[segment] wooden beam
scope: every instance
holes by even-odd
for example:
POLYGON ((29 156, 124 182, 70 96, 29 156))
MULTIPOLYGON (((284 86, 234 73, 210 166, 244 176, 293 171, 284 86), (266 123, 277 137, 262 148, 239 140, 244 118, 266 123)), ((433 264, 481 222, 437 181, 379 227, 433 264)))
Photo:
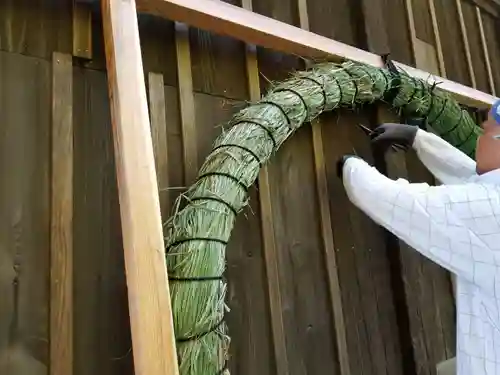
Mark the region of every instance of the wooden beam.
POLYGON ((135 375, 178 375, 178 368, 169 287, 167 274, 158 189, 143 69, 135 0, 102 0, 102 14, 115 153, 125 263, 128 291, 129 309, 135 369, 135 375))
POLYGON ((72 21, 73 31, 73 56, 89 60, 92 59, 92 15, 90 3, 83 3, 77 0, 73 0, 73 17, 72 21))
MULTIPOLYGON (((320 59, 348 59, 378 67, 383 67, 383 62, 380 56, 362 50, 318 35, 299 28, 218 0, 138 0, 138 10, 174 20, 187 23, 195 27, 239 39, 248 43, 307 58, 320 59)), ((461 84, 439 77, 433 76, 426 72, 395 62, 396 66, 407 71, 410 75, 426 80, 430 83, 439 82, 439 88, 452 94, 460 103, 479 108, 488 108, 497 98, 461 84)))
POLYGON ((50 375, 73 375, 73 120, 73 64, 71 55, 54 52, 52 60, 52 156, 51 181, 51 225, 50 236, 51 240, 50 263, 50 375))

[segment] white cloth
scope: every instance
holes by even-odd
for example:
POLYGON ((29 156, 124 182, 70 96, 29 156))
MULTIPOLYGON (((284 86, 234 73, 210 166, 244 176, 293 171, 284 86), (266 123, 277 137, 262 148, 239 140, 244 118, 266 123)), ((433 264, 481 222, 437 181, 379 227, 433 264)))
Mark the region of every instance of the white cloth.
POLYGON ((500 169, 478 176, 475 171, 475 161, 434 134, 418 130, 413 146, 422 162, 444 185, 430 186, 425 183, 410 183, 404 179, 393 180, 385 176, 361 159, 349 158, 344 165, 343 174, 344 185, 350 201, 378 223, 425 256, 457 275, 457 375, 500 375, 500 169))

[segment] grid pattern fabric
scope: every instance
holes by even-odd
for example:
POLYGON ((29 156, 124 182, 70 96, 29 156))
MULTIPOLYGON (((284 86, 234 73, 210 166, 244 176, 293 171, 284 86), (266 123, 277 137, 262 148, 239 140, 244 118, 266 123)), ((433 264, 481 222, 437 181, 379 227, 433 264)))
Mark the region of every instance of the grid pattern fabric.
POLYGON ((409 183, 406 179, 391 180, 359 158, 349 158, 345 164, 343 172, 345 186, 349 199, 377 223, 385 228, 425 256, 457 275, 457 375, 500 375, 500 169, 480 176, 474 173, 475 163, 461 152, 432 134, 419 130, 414 146, 422 162, 445 185, 431 186, 425 183, 409 183))

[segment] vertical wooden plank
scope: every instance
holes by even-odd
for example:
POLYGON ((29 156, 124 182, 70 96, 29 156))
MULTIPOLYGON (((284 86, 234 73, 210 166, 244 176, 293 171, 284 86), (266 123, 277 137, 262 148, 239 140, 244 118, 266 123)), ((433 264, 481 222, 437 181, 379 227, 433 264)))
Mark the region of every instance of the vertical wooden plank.
MULTIPOLYGON (((264 256, 265 260, 270 312, 271 318, 271 326, 273 341, 273 348, 277 375, 287 375, 290 373, 285 340, 285 332, 282 311, 283 309, 281 301, 276 242, 274 234, 274 226, 268 166, 263 166, 260 171, 258 179, 259 195, 264 256)), ((248 85, 250 100, 255 101, 261 98, 261 93, 258 61, 255 46, 246 45, 246 64, 248 85)), ((242 0, 242 6, 246 9, 253 10, 253 5, 252 0, 242 0)))
POLYGON ((117 375, 133 375, 132 344, 130 334, 130 323, 119 205, 111 120, 106 73, 98 70, 75 67, 73 80, 74 161, 74 271, 74 363, 73 371, 75 375, 92 375, 96 374, 117 375))
POLYGON ((92 59, 92 13, 89 4, 77 0, 73 0, 73 18, 72 16, 73 24, 73 56, 89 60, 92 59))
POLYGON ((467 62, 467 66, 469 73, 471 81, 472 87, 475 88, 477 87, 476 81, 472 59, 471 54, 468 34, 465 22, 464 17, 462 6, 462 0, 456 0, 456 4, 460 26, 462 38, 463 43, 467 62))
POLYGON ((0 180, 0 291, 2 298, 0 305, 0 374, 21 375, 25 374, 48 375, 49 367, 50 240, 50 181, 51 75, 50 62, 16 54, 0 52, 0 124, 0 176, 8 176, 0 180))
POLYGON ((169 287, 167 276, 158 189, 154 163, 154 156, 151 137, 135 1, 103 0, 102 7, 105 45, 116 160, 125 260, 129 298, 135 370, 136 375, 178 375, 178 370, 169 287))
POLYGON ((488 83, 490 87, 490 90, 493 95, 496 95, 496 89, 493 77, 491 62, 489 54, 488 44, 486 39, 484 27, 480 8, 476 6, 475 8, 476 12, 476 16, 479 27, 481 42, 483 57, 486 64, 486 67, 488 79, 488 83))
POLYGON ((198 156, 196 142, 196 131, 195 126, 196 122, 195 115, 193 93, 193 82, 191 68, 191 56, 189 40, 189 29, 187 25, 179 23, 175 23, 176 34, 175 41, 176 45, 177 65, 179 100, 183 139, 185 181, 185 185, 188 186, 195 180, 198 169, 198 156))
POLYGON ((73 85, 72 56, 55 52, 53 56, 52 67, 53 72, 52 83, 52 149, 51 188, 51 267, 50 278, 51 282, 50 311, 50 375, 72 375, 73 369, 73 221, 73 85))
MULTIPOLYGON (((333 312, 332 316, 333 320, 332 324, 335 328, 337 350, 339 359, 340 373, 344 375, 351 375, 349 354, 347 346, 347 334, 344 319, 344 311, 335 251, 335 245, 333 237, 329 197, 325 165, 325 161, 321 121, 318 119, 311 124, 312 128, 312 137, 314 157, 316 184, 321 221, 320 220, 323 243, 325 266, 328 280, 329 294, 333 312)), ((300 25, 302 29, 309 30, 308 0, 298 0, 298 5, 300 25)), ((380 50, 388 47, 388 41, 375 45, 369 47, 380 50)), ((367 28, 368 34, 371 28, 367 28)), ((379 17, 378 21, 382 21, 379 17)))
POLYGON ((169 178, 169 165, 168 161, 169 157, 167 138, 166 107, 163 75, 157 73, 151 72, 148 74, 149 102, 151 129, 153 147, 160 199, 160 207, 163 219, 167 217, 171 202, 170 203, 168 187, 170 187, 169 178))

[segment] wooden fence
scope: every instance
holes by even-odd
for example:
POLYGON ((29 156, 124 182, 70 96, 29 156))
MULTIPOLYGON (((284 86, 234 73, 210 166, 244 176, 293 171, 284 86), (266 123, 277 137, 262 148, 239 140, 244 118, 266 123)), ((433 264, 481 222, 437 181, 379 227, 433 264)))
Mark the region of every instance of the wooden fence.
MULTIPOLYGON (((8 0, 0 3, 0 293, 0 374, 17 375, 108 375, 133 373, 121 232, 100 14, 97 8, 61 0, 8 0), (64 273, 51 273, 51 268, 72 273, 75 283, 70 289, 59 288, 64 273), (71 248, 72 258, 61 258, 51 250, 55 242, 71 248), (69 309, 69 320, 61 321, 50 311, 59 308, 69 309), (70 342, 59 351, 65 358, 50 358, 55 347, 70 342)), ((434 374, 436 363, 455 355, 455 309, 449 274, 392 238, 349 203, 334 170, 338 157, 354 150, 368 160, 374 161, 365 135, 354 125, 360 122, 373 125, 381 121, 399 120, 385 108, 373 108, 360 112, 338 112, 322 116, 319 122, 298 130, 261 174, 257 186, 252 190, 250 207, 239 217, 227 253, 229 324, 232 339, 230 368, 234 375, 372 374, 434 374)), ((303 59, 259 48, 255 50, 238 41, 141 14, 140 27, 163 217, 168 217, 173 201, 192 181, 225 120, 274 82, 305 66, 303 59)), ((500 92, 500 45, 497 39, 499 7, 491 0, 241 0, 245 8, 376 53, 390 52, 394 59, 495 95, 500 92)), ((387 158, 386 165, 391 176, 407 176, 413 181, 433 180, 412 154, 387 158)))

